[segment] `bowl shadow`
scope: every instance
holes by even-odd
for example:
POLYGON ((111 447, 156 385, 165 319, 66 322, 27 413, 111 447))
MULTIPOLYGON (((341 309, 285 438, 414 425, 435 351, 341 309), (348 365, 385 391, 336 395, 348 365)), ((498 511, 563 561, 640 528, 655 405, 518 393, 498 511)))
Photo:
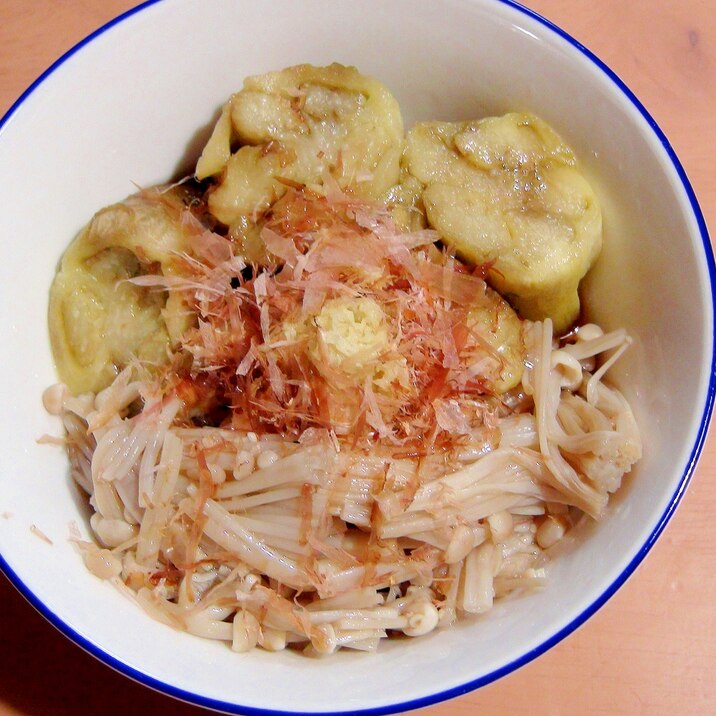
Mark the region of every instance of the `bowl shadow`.
POLYGON ((196 163, 211 135, 215 125, 221 114, 221 106, 215 110, 210 121, 196 130, 189 139, 182 153, 171 174, 171 181, 174 182, 184 178, 189 175, 193 175, 196 163))
POLYGON ((183 703, 145 687, 114 671, 76 646, 45 620, 0 572, 0 602, 3 606, 0 628, 3 638, 3 649, 6 656, 0 682, 0 712, 24 714, 31 716, 75 716, 79 714, 123 713, 171 713, 175 716, 197 716, 208 713, 204 709, 183 703))

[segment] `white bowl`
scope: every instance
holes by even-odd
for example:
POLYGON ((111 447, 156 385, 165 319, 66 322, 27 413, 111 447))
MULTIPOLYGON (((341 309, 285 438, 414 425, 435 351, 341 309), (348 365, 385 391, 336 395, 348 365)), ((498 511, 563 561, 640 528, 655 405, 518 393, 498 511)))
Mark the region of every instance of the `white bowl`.
POLYGON ((534 658, 571 632, 605 602, 643 559, 679 502, 701 449, 714 397, 713 293, 714 263, 703 218, 685 174, 663 134, 638 101, 607 67, 563 32, 532 13, 505 0, 348 0, 289 2, 167 0, 143 5, 102 29, 65 56, 29 89, 2 121, 0 132, 0 181, 5 209, 1 213, 4 325, 2 393, 6 410, 0 444, 0 486, 7 519, 0 520, 0 565, 23 594, 60 630, 101 660, 145 684, 200 705, 240 713, 364 711, 386 713, 422 706, 480 687, 534 658), (636 341, 612 376, 633 403, 644 437, 645 454, 603 521, 587 530, 552 565, 546 590, 502 605, 486 616, 419 640, 384 644, 376 655, 345 653, 317 662, 289 652, 235 655, 223 644, 202 641, 157 624, 106 584, 89 575, 67 538, 71 521, 87 533, 86 508, 70 485, 63 451, 34 442, 44 433, 58 433, 58 424, 43 413, 39 395, 55 379, 46 328, 46 296, 59 256, 74 234, 97 208, 189 168, 223 100, 249 75, 301 62, 324 64, 335 60, 354 65, 384 81, 397 96, 408 124, 417 119, 458 119, 527 108, 552 123, 576 150, 597 188, 605 210, 605 249, 585 288, 590 316, 607 327, 625 326, 636 341), (39 540, 33 524, 53 541, 51 545, 39 540))

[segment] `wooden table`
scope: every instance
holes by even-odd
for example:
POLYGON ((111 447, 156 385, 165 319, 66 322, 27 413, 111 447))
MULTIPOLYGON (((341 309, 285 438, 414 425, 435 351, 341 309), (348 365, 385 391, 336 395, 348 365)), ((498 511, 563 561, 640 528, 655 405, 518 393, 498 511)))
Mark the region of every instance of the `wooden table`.
MULTIPOLYGON (((716 439, 712 431, 691 487, 671 524, 644 564, 610 602, 582 628, 536 661, 482 690, 424 710, 424 714, 514 714, 709 714, 716 713, 716 521, 711 514, 716 501, 716 439)), ((621 76, 651 112, 673 144, 694 185, 709 226, 716 228, 716 2, 705 0, 526 0, 526 4, 563 27, 597 54, 621 76)), ((174 702, 109 670, 66 640, 29 607, 4 578, 0 576, 1 628, 0 716, 11 714, 58 716, 103 713, 151 713, 167 709, 176 716, 206 713, 198 708, 174 702)), ((131 0, 0 0, 0 115, 49 64, 88 33, 136 3, 131 0)))

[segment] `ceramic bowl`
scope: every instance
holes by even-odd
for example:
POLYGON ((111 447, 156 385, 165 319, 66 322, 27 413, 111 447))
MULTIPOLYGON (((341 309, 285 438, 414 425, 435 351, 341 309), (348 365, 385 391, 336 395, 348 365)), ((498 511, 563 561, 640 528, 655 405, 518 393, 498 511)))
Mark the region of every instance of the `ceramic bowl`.
POLYGON ((561 30, 523 8, 503 0, 322 0, 250 2, 241 0, 165 0, 145 4, 107 25, 66 55, 25 93, 3 120, 0 135, 0 180, 4 209, 0 213, 3 325, 0 384, 6 409, 0 441, 0 491, 5 519, 0 519, 1 566, 24 595, 61 631, 107 664, 145 684, 200 705, 241 713, 395 712, 433 703, 484 685, 528 662, 566 636, 600 607, 629 576, 654 543, 683 494, 704 439, 714 394, 713 295, 714 265, 705 225, 690 185, 667 140, 641 104, 606 66, 561 30), (331 659, 313 660, 292 652, 235 654, 224 644, 203 641, 154 622, 109 585, 90 575, 67 539, 71 522, 87 533, 87 508, 70 483, 62 449, 36 444, 40 435, 59 432, 58 423, 43 412, 40 395, 55 379, 46 326, 48 288, 63 249, 95 209, 190 169, 223 101, 248 75, 303 62, 325 64, 334 61, 351 64, 383 81, 397 96, 408 126, 417 119, 469 119, 514 109, 530 110, 551 123, 576 150, 605 207, 605 249, 583 289, 590 316, 608 328, 626 326, 635 342, 611 375, 632 402, 644 437, 644 456, 601 522, 581 531, 550 568, 546 589, 502 604, 487 615, 420 639, 383 644, 377 654, 341 653, 331 659))

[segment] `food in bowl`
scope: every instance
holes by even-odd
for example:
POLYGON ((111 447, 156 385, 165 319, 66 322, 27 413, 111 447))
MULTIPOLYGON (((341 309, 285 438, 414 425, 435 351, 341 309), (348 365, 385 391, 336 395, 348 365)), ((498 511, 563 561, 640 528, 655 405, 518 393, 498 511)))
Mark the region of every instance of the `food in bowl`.
POLYGON ((463 615, 485 613, 499 598, 543 584, 549 550, 583 514, 597 519, 641 452, 639 432, 627 400, 602 377, 630 342, 624 329, 604 333, 596 324, 579 324, 578 285, 601 249, 601 216, 596 198, 569 148, 546 123, 531 115, 514 113, 464 123, 419 123, 405 135, 398 105, 385 87, 350 67, 303 65, 249 79, 226 104, 191 179, 146 190, 98 212, 66 251, 50 294, 50 333, 62 383, 46 392, 46 406, 63 417, 73 478, 90 495, 96 544, 78 541, 89 569, 127 592, 156 619, 193 634, 230 643, 234 650, 299 648, 315 656, 346 648, 372 651, 389 635, 423 636, 463 615))

